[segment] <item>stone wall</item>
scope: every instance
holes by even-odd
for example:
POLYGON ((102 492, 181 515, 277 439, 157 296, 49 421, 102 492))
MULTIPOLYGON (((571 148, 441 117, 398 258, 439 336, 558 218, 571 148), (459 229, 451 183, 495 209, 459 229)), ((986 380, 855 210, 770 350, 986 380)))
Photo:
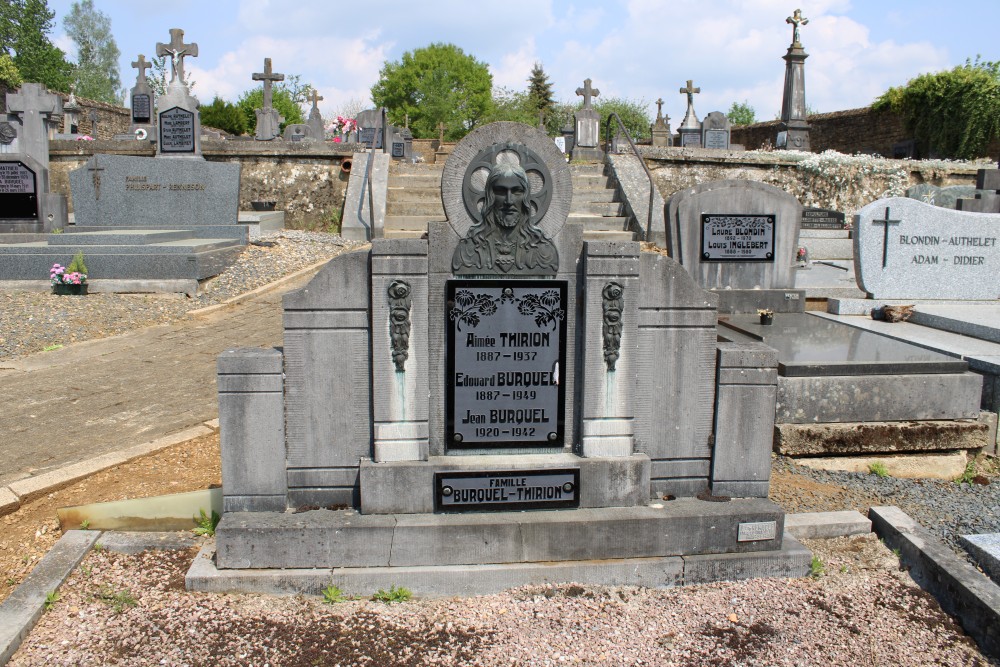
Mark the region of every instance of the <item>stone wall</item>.
MULTIPOLYGON (((249 210, 251 200, 277 201, 277 208, 286 212, 286 228, 328 228, 335 218, 339 222, 347 183, 347 174, 340 168, 344 159, 349 159, 357 145, 325 143, 258 142, 251 140, 220 141, 205 139, 202 144, 205 160, 241 163, 240 210, 249 210)), ((95 153, 153 157, 156 149, 148 142, 92 141, 51 141, 50 146, 50 179, 52 191, 70 196, 70 211, 72 204, 68 173, 82 165, 95 153)))
MULTIPOLYGON (((80 97, 75 97, 79 108, 77 112, 77 125, 79 134, 89 135, 95 139, 110 140, 115 134, 129 133, 131 125, 131 113, 129 108, 122 107, 80 97), (95 136, 90 116, 92 110, 97 112, 99 136, 95 136)), ((57 93, 62 97, 64 108, 70 96, 64 93, 57 93)), ((63 128, 61 126, 58 131, 62 132, 63 128)))

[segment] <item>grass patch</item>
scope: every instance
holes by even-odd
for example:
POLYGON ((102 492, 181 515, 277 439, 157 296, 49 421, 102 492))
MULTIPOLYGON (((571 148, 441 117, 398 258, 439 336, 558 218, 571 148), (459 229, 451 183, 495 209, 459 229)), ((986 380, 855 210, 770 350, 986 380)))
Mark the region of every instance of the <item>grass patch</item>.
POLYGON ((194 534, 198 536, 206 536, 211 537, 215 535, 216 528, 221 518, 218 513, 213 510, 210 516, 206 514, 204 510, 199 509, 200 517, 195 520, 197 525, 193 530, 194 534))
POLYGON ((886 478, 890 476, 888 470, 883 462, 879 461, 875 461, 868 465, 868 470, 870 474, 873 474, 880 478, 886 478))
POLYGON ((412 592, 408 589, 404 587, 397 587, 393 584, 387 592, 385 589, 379 589, 372 597, 373 600, 385 603, 399 603, 407 601, 412 598, 412 592))
POLYGON ((335 585, 331 584, 322 590, 323 602, 327 604, 335 604, 349 601, 355 599, 351 596, 346 595, 342 589, 335 585))
POLYGON ((809 576, 815 579, 819 578, 825 574, 825 565, 819 557, 813 556, 811 560, 810 567, 809 576))
POLYGON ((55 604, 60 598, 60 596, 57 590, 53 590, 47 594, 44 603, 44 608, 46 611, 52 608, 55 604))
POLYGON ((124 589, 117 591, 108 585, 104 585, 99 590, 95 597, 98 600, 107 604, 111 607, 115 614, 121 614, 127 607, 133 607, 137 605, 137 601, 128 589, 124 589))

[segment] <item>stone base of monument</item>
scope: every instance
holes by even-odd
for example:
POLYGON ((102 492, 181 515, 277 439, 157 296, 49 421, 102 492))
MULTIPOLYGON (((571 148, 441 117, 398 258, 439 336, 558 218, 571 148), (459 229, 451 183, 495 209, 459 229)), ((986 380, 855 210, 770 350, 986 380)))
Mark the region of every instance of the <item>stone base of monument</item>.
POLYGON ((660 588, 763 577, 801 577, 809 573, 812 554, 790 534, 784 533, 780 550, 754 552, 616 559, 470 565, 438 565, 383 567, 341 567, 302 569, 225 570, 215 566, 215 545, 210 543, 203 547, 186 575, 187 590, 209 592, 253 592, 265 594, 321 594, 322 589, 332 584, 337 585, 348 595, 369 596, 373 591, 403 585, 420 597, 468 596, 494 594, 513 587, 572 582, 588 585, 637 586, 660 588))
POLYGON ((718 311, 720 315, 751 313, 755 315, 758 309, 768 309, 776 313, 801 313, 805 310, 806 296, 805 290, 799 289, 725 289, 717 288, 709 291, 719 296, 718 311))
POLYGON ((262 233, 281 230, 285 228, 285 212, 273 210, 271 211, 240 211, 238 217, 238 222, 240 226, 246 227, 249 240, 253 241, 259 239, 262 233))

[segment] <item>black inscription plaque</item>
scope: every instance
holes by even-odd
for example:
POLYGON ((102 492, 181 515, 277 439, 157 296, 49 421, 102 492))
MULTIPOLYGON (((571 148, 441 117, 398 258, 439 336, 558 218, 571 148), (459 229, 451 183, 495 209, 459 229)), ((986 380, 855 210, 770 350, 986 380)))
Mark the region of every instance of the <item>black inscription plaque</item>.
POLYGON ((194 118, 194 113, 178 107, 172 107, 159 115, 160 153, 195 153, 194 118))
POLYGON ((36 189, 36 174, 23 163, 18 161, 0 162, 0 219, 38 219, 38 201, 36 189))
POLYGON ((577 467, 568 469, 456 472, 436 472, 434 486, 437 511, 492 511, 538 509, 555 509, 579 507, 579 489, 580 471, 577 467))
POLYGON ((404 158, 405 142, 392 142, 391 147, 391 157, 396 158, 404 158))
POLYGON ((551 280, 452 280, 447 283, 448 318, 447 395, 447 444, 452 448, 562 447, 564 429, 565 371, 567 282, 551 280))
POLYGON ((845 214, 834 210, 821 209, 817 208, 808 208, 803 210, 801 225, 801 229, 827 229, 840 230, 844 229, 845 218, 845 214))
POLYGON ((754 215, 732 214, 702 214, 701 255, 703 261, 743 261, 774 262, 775 226, 775 214, 754 215))
POLYGON ((365 144, 367 148, 382 149, 382 133, 381 128, 363 128, 359 130, 359 143, 365 144))
POLYGON ((132 96, 132 115, 134 123, 149 123, 151 118, 150 97, 148 94, 137 94, 132 96))
POLYGON ((694 132, 681 133, 681 147, 701 147, 701 135, 694 132))

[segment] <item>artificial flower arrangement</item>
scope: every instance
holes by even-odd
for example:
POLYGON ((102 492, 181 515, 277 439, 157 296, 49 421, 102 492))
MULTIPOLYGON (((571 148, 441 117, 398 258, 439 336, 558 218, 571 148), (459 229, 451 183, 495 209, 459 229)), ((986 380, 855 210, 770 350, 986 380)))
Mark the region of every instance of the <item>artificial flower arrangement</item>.
POLYGON ((331 122, 326 128, 327 131, 335 135, 331 140, 336 143, 340 143, 344 140, 339 135, 347 135, 351 132, 358 130, 358 124, 355 119, 347 118, 338 115, 336 119, 331 122))
POLYGON ((65 290, 60 288, 65 287, 78 287, 86 285, 87 279, 87 270, 82 252, 78 252, 74 257, 68 267, 64 267, 58 263, 54 264, 50 270, 50 282, 55 293, 82 293, 81 289, 75 289, 65 290))
POLYGON ((767 308, 757 309, 757 313, 760 319, 760 323, 763 325, 769 325, 773 323, 774 310, 767 308))

